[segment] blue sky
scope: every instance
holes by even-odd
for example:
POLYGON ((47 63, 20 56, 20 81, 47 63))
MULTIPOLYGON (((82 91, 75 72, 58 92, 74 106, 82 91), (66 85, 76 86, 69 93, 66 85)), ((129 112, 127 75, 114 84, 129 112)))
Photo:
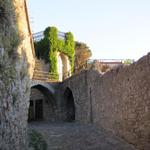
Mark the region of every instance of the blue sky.
POLYGON ((48 26, 55 26, 61 31, 66 32, 71 31, 74 35, 75 40, 78 41, 85 42, 91 49, 93 54, 92 58, 99 59, 116 59, 132 58, 136 60, 146 54, 150 51, 150 0, 38 0, 28 0, 29 14, 33 33, 44 30, 48 26))

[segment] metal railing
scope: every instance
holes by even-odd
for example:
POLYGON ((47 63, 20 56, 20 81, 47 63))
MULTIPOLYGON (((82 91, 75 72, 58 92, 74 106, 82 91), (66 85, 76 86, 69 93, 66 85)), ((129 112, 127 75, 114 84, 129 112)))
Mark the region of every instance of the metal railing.
MULTIPOLYGON (((38 41, 37 42, 44 38, 44 31, 39 31, 41 32, 34 33, 33 36, 34 41, 38 41)), ((58 37, 59 39, 63 39, 64 41, 66 34, 66 33, 59 31, 58 32, 58 37)))
POLYGON ((104 65, 105 67, 105 65, 111 68, 118 67, 116 66, 123 65, 127 65, 126 62, 126 60, 130 60, 130 63, 128 64, 131 64, 135 62, 135 60, 133 59, 90 59, 85 62, 80 63, 80 65, 75 67, 74 70, 74 74, 78 74, 79 73, 83 70, 87 70, 93 67, 94 67, 94 62, 98 62, 99 64, 100 65, 104 65))
POLYGON ((43 31, 39 32, 38 32, 34 34, 33 33, 33 37, 34 41, 39 41, 44 38, 44 36, 43 31))
POLYGON ((90 59, 89 58, 88 63, 93 63, 91 62, 97 61, 103 63, 124 63, 124 61, 128 60, 132 61, 130 62, 132 63, 136 61, 133 59, 90 59))

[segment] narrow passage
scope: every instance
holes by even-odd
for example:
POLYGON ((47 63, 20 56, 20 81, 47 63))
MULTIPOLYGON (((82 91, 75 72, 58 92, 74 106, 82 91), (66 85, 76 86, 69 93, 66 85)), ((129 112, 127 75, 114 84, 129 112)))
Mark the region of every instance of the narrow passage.
POLYGON ((60 123, 40 122, 34 122, 29 124, 29 128, 33 129, 41 133, 46 141, 48 145, 48 150, 135 150, 133 147, 117 137, 102 129, 99 129, 92 125, 86 124, 88 125, 76 123, 60 123))

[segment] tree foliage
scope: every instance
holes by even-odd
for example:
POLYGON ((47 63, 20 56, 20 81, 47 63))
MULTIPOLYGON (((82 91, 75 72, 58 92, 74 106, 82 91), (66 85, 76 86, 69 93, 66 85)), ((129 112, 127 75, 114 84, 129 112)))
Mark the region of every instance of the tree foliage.
POLYGON ((78 42, 76 42, 75 45, 75 69, 76 67, 75 71, 78 72, 79 72, 86 67, 87 61, 92 55, 91 51, 88 46, 84 43, 78 42))
POLYGON ((123 64, 128 65, 132 64, 133 60, 129 59, 125 59, 127 60, 124 60, 123 64))

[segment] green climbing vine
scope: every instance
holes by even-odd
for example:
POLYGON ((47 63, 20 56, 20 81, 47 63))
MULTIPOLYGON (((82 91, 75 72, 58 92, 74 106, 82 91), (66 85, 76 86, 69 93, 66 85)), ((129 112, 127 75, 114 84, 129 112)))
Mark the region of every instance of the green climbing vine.
POLYGON ((44 34, 44 38, 39 41, 40 42, 35 42, 35 47, 36 55, 37 57, 45 60, 45 62, 49 62, 50 64, 50 72, 51 78, 53 78, 58 79, 58 75, 57 60, 57 52, 59 52, 63 53, 68 56, 68 57, 70 61, 71 69, 72 74, 73 72, 74 64, 75 46, 74 38, 72 33, 70 32, 66 33, 65 35, 65 39, 59 39, 58 36, 58 31, 56 27, 49 27, 45 29, 44 34))

